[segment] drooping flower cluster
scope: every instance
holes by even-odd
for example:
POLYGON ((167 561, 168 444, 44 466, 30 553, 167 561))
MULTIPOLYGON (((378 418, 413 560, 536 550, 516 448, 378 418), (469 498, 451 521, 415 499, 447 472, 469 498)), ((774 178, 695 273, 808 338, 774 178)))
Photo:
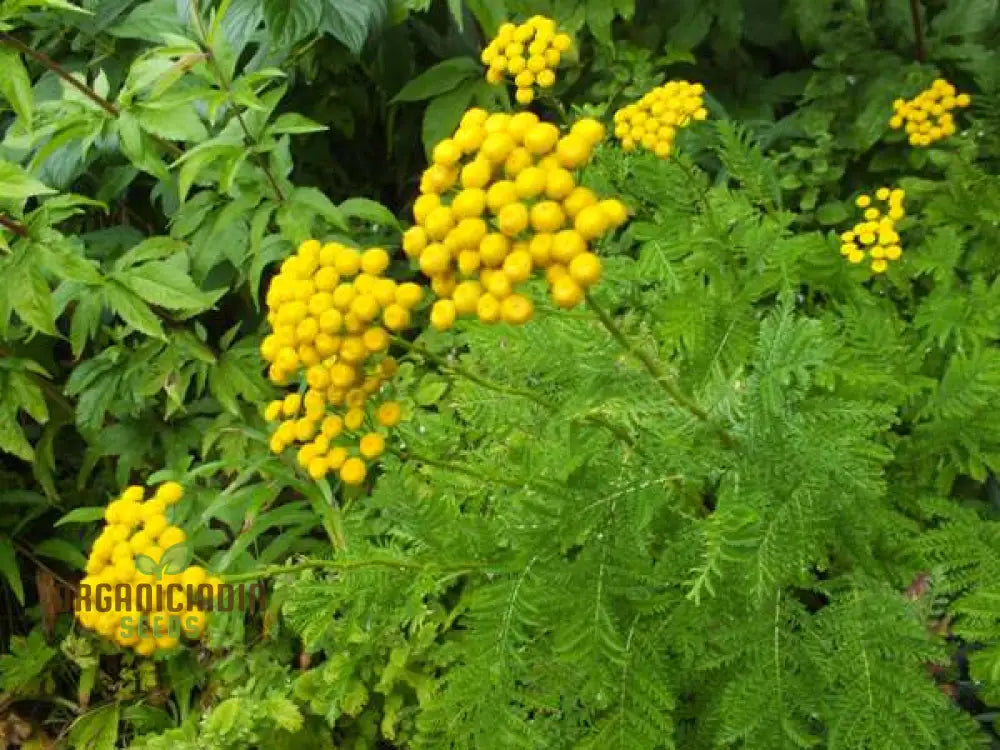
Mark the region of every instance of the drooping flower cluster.
POLYGON ((413 210, 416 225, 404 233, 403 250, 417 260, 438 298, 431 311, 431 324, 440 330, 450 328, 457 316, 477 315, 482 322, 522 324, 533 318, 533 302, 516 290, 538 270, 544 268, 554 302, 565 309, 580 303, 585 290, 601 279, 601 260, 590 250, 590 244, 628 220, 627 208, 618 200, 601 200, 588 188, 579 186, 574 171, 584 166, 604 134, 604 125, 593 119, 581 119, 563 136, 557 126, 527 112, 510 115, 473 108, 466 112, 453 136, 438 143, 433 152, 433 164, 425 171, 413 210))
POLYGON ((708 111, 703 105, 704 88, 701 84, 678 80, 669 82, 648 92, 637 102, 622 107, 614 115, 615 135, 620 141, 624 150, 631 151, 641 147, 652 152, 660 158, 667 158, 672 151, 677 132, 692 122, 705 120, 708 116, 708 111))
POLYGON ((952 109, 970 107, 971 95, 958 93, 955 87, 944 79, 936 79, 929 88, 923 91, 911 100, 898 99, 893 102, 894 113, 888 123, 892 129, 903 129, 908 136, 909 143, 914 146, 926 147, 955 133, 956 129, 952 109))
POLYGON ((544 89, 553 86, 556 80, 555 70, 561 61, 562 54, 571 48, 572 40, 569 35, 557 32, 557 23, 552 19, 537 15, 522 24, 505 23, 501 26, 497 35, 482 52, 481 60, 488 68, 485 78, 491 83, 498 84, 508 75, 516 86, 515 98, 517 102, 524 105, 531 104, 535 95, 534 86, 544 89))
POLYGON ((188 566, 181 572, 148 572, 136 564, 141 555, 157 566, 166 551, 187 541, 185 531, 167 521, 167 509, 183 497, 183 489, 178 483, 168 482, 159 486, 151 498, 146 501, 143 487, 131 486, 109 504, 105 512, 105 528, 93 544, 77 601, 76 616, 82 625, 143 656, 177 647, 182 635, 196 639, 204 633, 206 622, 206 605, 191 593, 213 597, 222 581, 199 566, 188 566), (99 587, 102 583, 109 593, 105 596, 99 587))
POLYGON ((297 388, 282 399, 271 402, 265 409, 266 420, 280 422, 272 435, 269 447, 277 454, 299 442, 298 461, 317 480, 335 470, 346 485, 362 484, 367 474, 366 460, 375 460, 385 450, 385 438, 379 428, 395 426, 400 421, 400 407, 396 402, 382 400, 385 383, 396 373, 397 363, 388 355, 390 333, 409 328, 412 310, 423 300, 423 289, 415 283, 399 283, 383 276, 391 259, 382 247, 362 251, 333 242, 324 244, 312 239, 302 244, 295 255, 285 260, 267 290, 268 320, 274 330, 261 344, 261 354, 270 364, 269 377, 275 384, 284 385, 303 372, 307 391, 301 396, 297 388))
POLYGON ((864 220, 856 224, 852 229, 841 234, 841 253, 849 262, 857 264, 863 262, 870 255, 872 272, 883 273, 888 269, 889 262, 898 260, 901 256, 900 237, 896 230, 896 222, 905 216, 903 205, 905 194, 903 190, 880 187, 875 194, 875 201, 884 204, 885 213, 874 205, 871 196, 864 194, 855 199, 856 205, 864 211, 864 220))

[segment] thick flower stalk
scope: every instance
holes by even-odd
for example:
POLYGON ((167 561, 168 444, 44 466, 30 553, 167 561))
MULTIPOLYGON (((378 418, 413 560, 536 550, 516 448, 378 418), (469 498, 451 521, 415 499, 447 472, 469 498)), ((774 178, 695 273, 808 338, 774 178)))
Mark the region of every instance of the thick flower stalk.
POLYGON ((556 70, 563 56, 572 46, 572 39, 568 34, 558 32, 556 22, 552 19, 537 15, 522 24, 505 23, 501 26, 497 35, 482 52, 481 61, 488 66, 486 80, 497 85, 509 77, 516 87, 515 100, 522 105, 530 104, 535 96, 535 88, 544 89, 552 87, 556 81, 556 70))
POLYGON ((636 102, 623 107, 614 114, 615 134, 625 151, 632 151, 640 148, 652 151, 657 157, 666 158, 672 153, 676 136, 679 131, 693 122, 707 120, 708 112, 703 103, 704 88, 701 84, 678 80, 669 82, 648 92, 636 102))
POLYGON ((957 108, 965 108, 971 105, 971 95, 963 93, 958 93, 955 86, 943 79, 936 79, 929 88, 921 92, 911 100, 898 99, 893 102, 894 113, 889 120, 889 126, 893 129, 903 129, 911 146, 926 147, 955 133, 956 127, 952 111, 957 108))
POLYGON ((600 281, 602 264, 591 245, 628 219, 627 208, 617 199, 601 199, 590 189, 579 185, 576 171, 583 167, 604 135, 604 125, 593 119, 579 120, 565 135, 554 125, 527 111, 512 115, 470 109, 452 137, 442 140, 433 151, 433 163, 424 173, 413 213, 416 224, 403 235, 403 252, 417 260, 438 298, 431 311, 431 325, 444 331, 460 316, 476 316, 484 323, 524 324, 533 317, 534 303, 518 289, 538 272, 544 272, 554 303, 566 309, 581 303, 585 290, 600 281))
POLYGON ((130 485, 105 510, 105 528, 93 544, 80 587, 81 594, 77 601, 76 617, 82 625, 115 642, 144 656, 178 647, 182 636, 194 639, 203 636, 206 625, 208 603, 223 582, 199 566, 185 566, 190 554, 164 557, 168 550, 186 545, 186 533, 167 519, 168 509, 183 497, 183 489, 177 482, 168 482, 159 486, 148 500, 142 487, 130 485), (112 592, 110 609, 101 605, 100 585, 112 592), (179 559, 168 565, 168 557, 179 559), (147 587, 140 594, 139 586, 147 587))
POLYGON ((852 229, 841 234, 841 253, 850 263, 857 264, 864 262, 866 258, 871 258, 871 268, 874 273, 883 273, 888 269, 890 261, 898 261, 902 254, 899 235, 896 229, 896 222, 905 217, 905 210, 903 204, 905 194, 903 190, 880 187, 875 194, 875 203, 883 204, 882 210, 873 204, 872 197, 866 194, 859 195, 854 203, 863 211, 863 221, 856 223, 852 229))
POLYGON ((367 474, 367 462, 375 460, 385 451, 386 429, 398 425, 402 413, 398 403, 386 399, 388 382, 398 369, 395 360, 388 355, 391 333, 409 328, 412 310, 423 300, 423 288, 413 283, 399 283, 383 276, 391 259, 382 247, 362 251, 333 242, 324 244, 311 239, 300 246, 296 254, 285 261, 267 290, 268 321, 274 330, 262 341, 261 354, 269 364, 268 377, 277 385, 293 384, 292 392, 266 406, 265 419, 278 423, 269 443, 273 452, 280 453, 298 443, 297 461, 317 481, 336 471, 346 485, 361 485, 367 474))

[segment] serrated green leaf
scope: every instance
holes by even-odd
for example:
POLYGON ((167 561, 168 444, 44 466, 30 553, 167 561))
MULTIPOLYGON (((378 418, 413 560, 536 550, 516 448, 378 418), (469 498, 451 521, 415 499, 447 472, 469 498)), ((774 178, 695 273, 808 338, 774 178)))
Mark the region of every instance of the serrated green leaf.
POLYGON ((155 338, 164 339, 165 337, 159 320, 143 299, 117 279, 111 279, 102 287, 107 306, 117 313, 125 322, 137 330, 155 338))
POLYGON ((199 143, 208 138, 208 132, 192 103, 185 103, 166 109, 147 107, 140 108, 137 113, 137 117, 142 128, 164 139, 199 143))
POLYGON ((118 742, 120 715, 119 702, 114 702, 83 715, 74 722, 69 734, 69 742, 74 750, 114 750, 117 746, 118 742))
POLYGON ((323 0, 303 0, 293 3, 286 0, 263 0, 263 13, 265 22, 272 38, 279 47, 290 47, 318 30, 323 19, 323 0))
POLYGON ((116 273, 113 278, 150 304, 172 310, 180 310, 196 312, 208 309, 214 302, 218 295, 205 293, 196 286, 188 273, 175 260, 164 260, 147 262, 116 273))
POLYGON ((324 9, 321 29, 326 33, 331 35, 343 44, 355 55, 360 55, 367 39, 385 23, 388 15, 388 0, 323 0, 324 9))

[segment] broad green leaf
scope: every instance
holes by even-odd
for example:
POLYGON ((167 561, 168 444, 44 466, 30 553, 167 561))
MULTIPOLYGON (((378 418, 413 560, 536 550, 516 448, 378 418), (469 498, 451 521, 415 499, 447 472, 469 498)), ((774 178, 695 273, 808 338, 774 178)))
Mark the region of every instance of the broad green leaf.
POLYGON ((816 210, 816 218, 819 223, 826 225, 834 225, 842 222, 849 218, 850 213, 841 201, 830 201, 819 206, 816 210))
POLYGON ((0 161, 0 201, 19 201, 33 196, 53 194, 57 192, 33 177, 26 171, 18 165, 4 161, 0 161))
POLYGON ((323 0, 324 9, 321 29, 335 38, 343 44, 355 55, 360 55, 367 39, 385 23, 388 15, 388 0, 323 0))
POLYGON ((942 39, 971 35, 985 30, 995 24, 998 8, 998 0, 950 0, 946 7, 931 20, 930 29, 933 35, 942 39))
POLYGON ((0 92, 21 119, 28 130, 32 128, 33 106, 33 98, 31 82, 26 69, 18 53, 9 47, 0 46, 0 92))
POLYGON ((464 56, 451 58, 435 65, 407 83, 393 98, 391 102, 409 102, 425 100, 453 90, 463 82, 471 78, 478 77, 483 74, 482 66, 473 58, 464 56))
POLYGON ((151 260, 158 260, 185 253, 188 246, 185 242, 164 236, 156 236, 144 239, 118 258, 113 265, 113 271, 121 271, 151 260))
POLYGON ((166 39, 165 35, 183 35, 187 30, 178 15, 176 0, 151 0, 135 7, 123 22, 107 30, 110 35, 123 38, 143 40, 153 42, 162 42, 166 39))
POLYGON ((144 129, 161 137, 170 140, 193 142, 200 142, 208 137, 208 131, 197 113, 193 104, 183 104, 167 109, 145 107, 138 110, 138 120, 144 129))
POLYGON ((19 317, 34 328, 50 335, 57 335, 52 296, 50 289, 42 273, 34 264, 30 265, 23 263, 8 276, 9 287, 7 290, 12 307, 19 317))
POLYGON ((327 130, 328 128, 302 115, 295 113, 286 113, 279 116, 267 129, 267 133, 271 135, 290 134, 296 134, 316 132, 327 130))
POLYGON ((18 422, 16 406, 11 402, 7 401, 0 401, 0 451, 12 454, 25 461, 30 462, 34 460, 34 451, 18 422))
POLYGON ((161 339, 165 338, 159 320, 143 299, 117 279, 110 279, 103 288, 107 305, 113 310, 128 324, 137 330, 155 338, 161 339))
POLYGON ((33 546, 34 553, 38 555, 63 562, 79 570, 83 570, 86 565, 86 557, 76 546, 65 540, 57 538, 48 538, 33 546))
POLYGON ((377 225, 385 226, 400 229, 398 220, 392 212, 382 204, 366 198, 352 198, 344 201, 338 207, 345 217, 359 219, 377 225))
POLYGON ((324 7, 324 0, 299 0, 292 2, 285 0, 263 0, 263 9, 264 19, 271 36, 279 47, 286 48, 292 46, 306 37, 317 32, 323 19, 324 7))
POLYGON ((428 161, 430 159, 433 148, 438 142, 452 133, 458 125, 462 116, 467 109, 478 87, 478 81, 468 81, 458 87, 433 99, 425 110, 422 129, 422 139, 428 161))
POLYGON ((120 713, 120 706, 118 702, 114 702, 87 713, 77 719, 72 726, 69 735, 69 741, 73 750, 115 750, 118 744, 120 713))
POLYGON ((13 543, 7 536, 0 536, 0 572, 6 580, 18 601, 23 606, 25 602, 24 589, 19 566, 17 560, 13 543))
POLYGON ((218 296, 200 291, 188 274, 178 263, 172 260, 146 262, 116 274, 115 278, 150 304, 172 310, 200 311, 208 308, 218 296))
POLYGON ((86 523, 92 523, 104 519, 106 508, 103 506, 93 506, 89 507, 83 507, 74 509, 56 521, 53 525, 57 527, 65 524, 86 523))
POLYGON ((414 401, 421 406, 429 406, 437 403, 440 399, 448 390, 448 383, 436 375, 426 375, 421 381, 414 395, 414 401))
POLYGON ((30 693, 32 687, 38 688, 38 682, 52 658, 58 653, 56 649, 48 645, 40 628, 36 627, 26 636, 13 636, 10 641, 9 654, 0 655, 0 690, 7 694, 16 694, 20 692, 30 693))

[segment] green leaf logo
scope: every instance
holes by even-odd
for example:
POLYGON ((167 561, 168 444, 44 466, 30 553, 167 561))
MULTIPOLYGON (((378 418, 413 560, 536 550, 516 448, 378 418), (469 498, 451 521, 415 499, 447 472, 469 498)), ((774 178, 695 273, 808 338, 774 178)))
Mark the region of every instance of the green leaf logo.
POLYGON ((173 575, 182 573, 190 564, 193 558, 193 549, 189 543, 185 541, 172 546, 164 551, 158 563, 148 556, 140 554, 136 556, 135 563, 137 570, 144 574, 154 576, 157 581, 161 580, 164 574, 173 575))

